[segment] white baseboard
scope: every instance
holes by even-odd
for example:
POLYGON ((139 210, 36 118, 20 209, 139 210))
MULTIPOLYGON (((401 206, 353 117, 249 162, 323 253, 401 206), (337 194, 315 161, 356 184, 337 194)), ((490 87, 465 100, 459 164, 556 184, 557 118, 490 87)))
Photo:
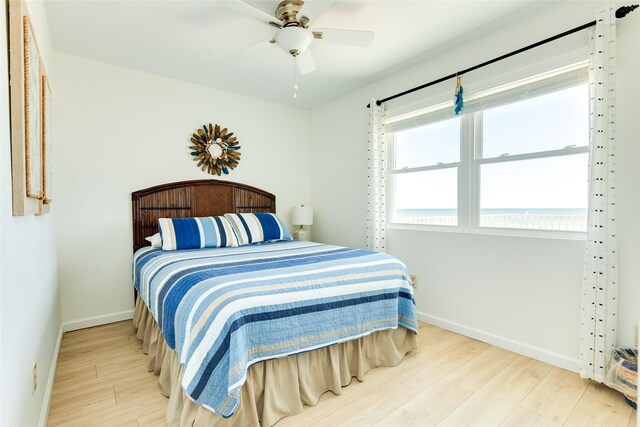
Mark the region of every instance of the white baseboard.
POLYGON ((107 324, 125 320, 133 319, 134 309, 119 312, 102 315, 67 321, 63 323, 64 332, 67 332, 107 324))
POLYGON ((450 321, 439 317, 426 314, 418 311, 418 319, 422 321, 447 330, 502 348, 547 363, 575 372, 579 372, 579 360, 524 343, 491 333, 450 321))
POLYGON ((127 310, 120 312, 63 322, 60 326, 55 348, 54 351, 49 376, 44 394, 43 403, 39 423, 39 427, 45 427, 47 424, 55 377, 59 352, 64 332, 66 332, 112 323, 133 318, 134 310, 127 310))
POLYGON ((64 325, 61 323, 53 355, 47 383, 44 393, 42 408, 39 423, 39 427, 45 427, 47 424, 55 377, 59 352, 64 331, 64 325))

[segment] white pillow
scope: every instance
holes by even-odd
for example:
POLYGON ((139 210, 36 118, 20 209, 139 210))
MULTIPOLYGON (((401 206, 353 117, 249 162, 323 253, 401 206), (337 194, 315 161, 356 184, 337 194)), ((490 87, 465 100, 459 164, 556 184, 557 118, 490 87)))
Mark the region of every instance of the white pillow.
POLYGON ((144 239, 150 242, 152 247, 155 248, 161 248, 162 246, 162 239, 160 233, 157 233, 152 236, 147 237, 144 239))

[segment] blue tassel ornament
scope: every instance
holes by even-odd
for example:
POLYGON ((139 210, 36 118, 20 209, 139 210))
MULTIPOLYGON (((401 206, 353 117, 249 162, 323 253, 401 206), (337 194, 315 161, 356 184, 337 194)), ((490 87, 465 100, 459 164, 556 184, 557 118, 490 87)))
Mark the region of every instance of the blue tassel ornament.
POLYGON ((464 106, 464 102, 463 95, 464 90, 461 83, 461 77, 459 74, 457 77, 456 88, 454 98, 454 109, 455 115, 459 115, 462 110, 464 106))

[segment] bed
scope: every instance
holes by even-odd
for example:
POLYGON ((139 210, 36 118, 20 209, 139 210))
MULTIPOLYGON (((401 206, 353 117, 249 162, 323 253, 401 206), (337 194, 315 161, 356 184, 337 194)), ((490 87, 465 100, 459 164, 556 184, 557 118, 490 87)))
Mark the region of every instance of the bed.
POLYGON ((301 412, 305 405, 314 406, 326 391, 337 393, 355 377, 362 382, 367 371, 378 366, 396 366, 407 353, 417 347, 417 322, 412 288, 404 265, 393 257, 381 253, 302 241, 286 240, 232 247, 164 251, 146 245, 145 238, 157 232, 159 218, 183 218, 212 216, 233 213, 275 213, 275 196, 260 189, 228 181, 201 180, 171 183, 132 193, 135 307, 134 323, 149 359, 149 369, 158 374, 162 392, 169 397, 166 422, 172 426, 274 425, 281 418, 301 412))

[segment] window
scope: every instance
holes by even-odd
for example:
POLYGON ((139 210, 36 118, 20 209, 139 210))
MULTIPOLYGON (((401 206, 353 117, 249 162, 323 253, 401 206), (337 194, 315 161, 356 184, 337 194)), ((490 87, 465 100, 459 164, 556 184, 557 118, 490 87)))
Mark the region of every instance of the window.
POLYGON ((395 185, 394 200, 394 218, 399 222, 415 222, 424 224, 457 225, 457 203, 458 171, 460 156, 460 117, 400 132, 395 135, 394 152, 395 185))
POLYGON ((589 90, 584 68, 576 69, 509 89, 483 98, 471 99, 460 117, 446 118, 449 108, 389 124, 392 143, 390 176, 390 222, 472 228, 506 228, 586 232, 588 188, 589 90))

